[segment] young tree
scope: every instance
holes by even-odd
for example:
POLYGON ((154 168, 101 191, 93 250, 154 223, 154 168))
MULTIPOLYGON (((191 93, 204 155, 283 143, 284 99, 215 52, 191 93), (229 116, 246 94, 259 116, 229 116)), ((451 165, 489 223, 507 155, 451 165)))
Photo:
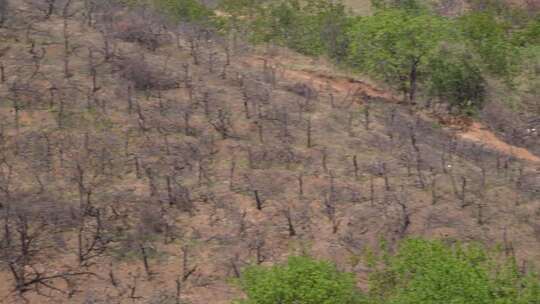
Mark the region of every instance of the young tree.
POLYGON ((63 292, 60 288, 55 286, 57 281, 64 281, 69 286, 73 280, 78 277, 92 275, 91 272, 74 270, 67 265, 53 269, 49 263, 51 256, 57 256, 63 254, 66 250, 62 235, 71 225, 67 208, 57 207, 58 203, 53 197, 43 195, 39 196, 29 193, 19 193, 12 198, 18 203, 6 207, 2 212, 2 221, 3 231, 0 237, 0 266, 8 270, 14 283, 14 289, 20 296, 31 290, 40 288, 63 292))
POLYGON ((480 56, 488 71, 497 76, 509 78, 515 73, 515 69, 518 58, 518 51, 511 43, 508 33, 510 30, 510 25, 499 20, 493 13, 487 12, 473 12, 460 18, 457 24, 466 40, 480 56))
POLYGON ((3 27, 3 26, 7 19, 9 6, 8 5, 8 1, 6 0, 0 0, 0 28, 3 27))
POLYGON ((448 50, 441 52, 441 56, 433 59, 429 64, 429 68, 431 72, 431 76, 428 84, 430 95, 438 97, 441 100, 447 101, 450 109, 456 108, 461 112, 469 114, 482 107, 486 93, 486 83, 479 67, 476 63, 472 55, 448 50))
POLYGON ((373 16, 358 19, 351 28, 349 35, 350 37, 349 59, 352 65, 360 69, 371 73, 389 83, 394 85, 404 94, 405 100, 415 103, 418 85, 426 76, 425 67, 430 58, 436 54, 442 41, 448 32, 448 23, 443 18, 428 14, 412 14, 404 10, 393 9, 380 11, 373 16))
MULTIPOLYGON (((291 1, 271 1, 267 4, 258 5, 252 1, 242 1, 250 14, 255 13, 255 17, 251 18, 252 39, 257 42, 274 42, 291 48, 301 53, 309 55, 320 55, 326 53, 339 60, 344 57, 347 40, 345 34, 347 23, 347 16, 345 12, 345 6, 339 1, 313 0, 303 1, 293 0, 291 1)), ((229 6, 224 6, 230 10, 239 6, 238 1, 228 0, 229 6), (237 4, 235 6, 229 3, 237 4)), ((232 22, 238 22, 234 12, 232 22)))

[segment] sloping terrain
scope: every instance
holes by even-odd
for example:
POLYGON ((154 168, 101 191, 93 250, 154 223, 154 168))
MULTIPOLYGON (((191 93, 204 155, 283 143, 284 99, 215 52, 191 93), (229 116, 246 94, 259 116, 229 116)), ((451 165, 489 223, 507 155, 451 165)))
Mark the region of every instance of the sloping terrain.
MULTIPOLYGON (((271 62, 277 70, 280 75, 289 81, 304 82, 315 86, 320 90, 331 89, 346 95, 351 93, 355 94, 359 94, 370 99, 375 99, 381 102, 392 103, 399 103, 402 101, 390 92, 375 88, 374 86, 362 81, 346 76, 338 76, 327 74, 311 70, 305 71, 292 68, 287 68, 281 63, 286 58, 276 58, 256 57, 247 59, 248 65, 256 65, 257 59, 260 62, 271 62)), ((499 138, 485 126, 481 122, 461 121, 458 119, 452 122, 451 117, 438 117, 427 112, 428 116, 432 116, 445 126, 459 129, 456 135, 464 139, 476 142, 502 154, 534 163, 540 163, 540 157, 525 148, 510 144, 499 138)), ((532 127, 524 131, 530 133, 530 137, 537 137, 536 130, 532 127)))
MULTIPOLYGON (((391 94, 365 83, 294 68, 279 53, 271 55, 194 25, 172 26, 150 10, 129 9, 110 3, 92 9, 75 0, 49 11, 38 1, 15 5, 6 26, 0 30, 2 79, 0 85, 0 204, 2 233, 0 239, 0 303, 115 303, 227 303, 241 295, 231 282, 247 264, 281 262, 288 254, 305 252, 335 261, 341 268, 356 273, 361 284, 368 273, 360 261, 367 250, 377 248, 378 241, 385 238, 391 246, 409 235, 484 242, 517 257, 523 267, 540 261, 540 164, 536 155, 510 145, 474 124, 471 132, 456 131, 426 113, 415 112, 410 106, 398 103, 391 94)), ((287 59, 298 62, 308 59, 296 55, 287 59)))

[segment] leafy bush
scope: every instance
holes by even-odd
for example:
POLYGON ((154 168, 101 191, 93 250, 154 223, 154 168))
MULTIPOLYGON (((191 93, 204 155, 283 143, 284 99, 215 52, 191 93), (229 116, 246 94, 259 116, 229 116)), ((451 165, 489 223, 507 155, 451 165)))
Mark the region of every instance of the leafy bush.
POLYGON ((175 19, 180 21, 187 22, 196 22, 205 21, 214 14, 213 13, 212 10, 207 7, 203 4, 196 0, 154 0, 157 6, 175 19))
POLYGON ((510 25, 498 20, 496 16, 489 12, 473 12, 460 18, 458 25, 465 39, 481 57, 488 70, 495 75, 502 77, 510 77, 516 72, 515 69, 518 59, 518 51, 511 42, 511 38, 508 34, 510 25))
POLYGON ((414 102, 417 89, 423 89, 430 97, 438 97, 441 102, 445 102, 449 104, 450 109, 456 109, 461 113, 471 114, 482 107, 485 95, 485 83, 479 57, 464 41, 464 36, 460 31, 455 29, 455 23, 451 20, 432 14, 426 11, 416 11, 412 14, 409 10, 397 9, 384 9, 369 17, 360 18, 354 23, 349 32, 350 37, 349 60, 352 66, 363 72, 367 72, 393 85, 407 96, 409 101, 414 102))
POLYGON ((540 18, 523 17, 525 12, 515 9, 504 9, 497 0, 479 0, 473 4, 484 9, 470 12, 458 18, 453 18, 437 15, 424 0, 373 0, 375 15, 360 17, 349 15, 341 1, 319 0, 277 0, 269 1, 247 0, 223 0, 221 7, 230 17, 227 29, 243 27, 239 32, 248 32, 254 43, 271 42, 288 47, 306 55, 315 56, 325 55, 358 71, 371 74, 403 93, 405 99, 415 104, 418 93, 438 98, 440 102, 448 103, 451 110, 457 109, 460 113, 471 114, 483 106, 486 87, 485 77, 494 77, 504 80, 510 89, 516 76, 527 71, 523 66, 536 59, 534 55, 539 40, 540 18), (457 53, 446 49, 460 49, 457 53))
POLYGON ((431 59, 429 65, 430 74, 429 83, 429 94, 437 97, 441 100, 448 102, 451 111, 455 108, 463 114, 472 114, 482 107, 484 102, 486 91, 486 84, 480 69, 471 55, 461 53, 455 54, 449 51, 442 51, 439 56, 431 59))
MULTIPOLYGON (((243 21, 249 23, 252 30, 252 41, 257 42, 271 42, 286 46, 303 54, 315 56, 326 54, 335 57, 339 55, 343 57, 345 49, 344 45, 345 31, 347 24, 347 16, 344 5, 338 1, 334 2, 325 0, 309 0, 305 1, 295 0, 281 0, 259 5, 251 1, 227 0, 222 6, 229 13, 235 15, 239 10, 251 16, 243 21)), ((239 22, 236 18, 233 22, 239 22)))
POLYGON ((540 282, 534 274, 522 275, 513 261, 507 260, 500 262, 489 252, 479 245, 464 245, 458 244, 448 245, 441 241, 431 241, 419 239, 410 239, 402 243, 396 255, 386 257, 383 269, 375 272, 370 279, 371 304, 437 304, 441 303, 464 304, 525 304, 540 303, 540 282))
POLYGON ((323 42, 320 36, 321 30, 319 20, 315 14, 307 12, 307 8, 302 7, 299 1, 282 1, 275 5, 270 6, 269 22, 271 23, 271 39, 281 43, 301 53, 309 55, 320 55, 323 51, 323 42))
POLYGON ((371 255, 367 264, 374 270, 369 279, 369 294, 361 295, 356 288, 352 274, 338 272, 333 264, 306 257, 291 257, 286 264, 269 267, 255 266, 247 268, 240 280, 240 285, 248 298, 235 303, 240 304, 350 304, 354 303, 371 304, 439 304, 443 303, 460 304, 540 304, 540 280, 537 274, 530 272, 524 274, 516 265, 515 260, 500 256, 499 252, 487 250, 483 246, 476 244, 465 245, 458 243, 450 244, 440 240, 408 239, 402 242, 395 254, 391 254, 385 248, 381 257, 371 255))
POLYGON ((361 297, 355 286, 355 281, 352 274, 339 272, 333 264, 325 261, 317 261, 307 257, 291 257, 285 265, 278 265, 268 268, 260 266, 252 266, 246 270, 240 280, 240 285, 247 295, 247 299, 236 302, 240 304, 294 304, 298 303, 307 304, 346 304, 361 303, 361 297))
POLYGON ((349 32, 350 45, 349 52, 349 60, 351 64, 360 70, 371 74, 394 86, 408 96, 409 101, 414 102, 418 83, 423 80, 429 75, 424 69, 431 58, 436 57, 441 43, 448 35, 449 24, 443 18, 428 14, 410 14, 405 10, 391 9, 380 11, 373 16, 358 18, 349 32))
POLYGON ((403 9, 413 11, 423 10, 427 9, 427 4, 417 0, 372 0, 371 2, 373 7, 379 10, 390 9, 403 9))
POLYGON ((524 28, 519 31, 514 35, 513 40, 514 44, 520 46, 527 46, 536 45, 540 46, 540 15, 538 15, 536 19, 530 21, 524 28))

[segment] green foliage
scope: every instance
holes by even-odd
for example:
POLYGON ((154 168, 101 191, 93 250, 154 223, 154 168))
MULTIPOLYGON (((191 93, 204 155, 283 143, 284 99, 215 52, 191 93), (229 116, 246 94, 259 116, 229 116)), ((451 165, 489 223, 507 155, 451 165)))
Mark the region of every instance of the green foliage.
POLYGON ((481 71, 476 62, 475 58, 465 52, 459 52, 448 50, 442 50, 438 56, 431 59, 428 66, 430 72, 429 83, 429 94, 437 97, 441 100, 448 102, 451 110, 455 108, 463 114, 473 115, 477 109, 481 108, 484 102, 486 91, 486 84, 481 71))
POLYGON ((530 69, 523 66, 531 66, 539 56, 535 55, 540 37, 540 18, 529 19, 523 10, 511 9, 498 0, 477 0, 472 3, 474 10, 458 18, 450 18, 437 15, 430 9, 427 2, 419 0, 373 0, 375 15, 365 17, 350 16, 341 1, 319 0, 223 0, 221 7, 230 17, 224 28, 231 30, 242 26, 243 30, 236 33, 248 33, 254 43, 273 43, 285 46, 304 54, 314 56, 326 55, 337 62, 380 79, 403 93, 405 101, 415 102, 416 96, 422 94, 429 98, 434 97, 462 113, 471 114, 483 106, 486 88, 486 77, 503 79, 512 89, 514 79, 530 69))
POLYGON ((508 23, 517 28, 522 27, 524 23, 528 23, 526 22, 535 14, 526 8, 515 5, 512 1, 504 0, 466 0, 469 2, 470 8, 473 13, 482 13, 489 14, 493 16, 496 16, 499 20, 503 20, 508 23))
POLYGON ((518 62, 518 51, 511 42, 509 34, 509 24, 499 20, 493 13, 487 12, 473 12, 460 18, 458 24, 465 39, 481 57, 488 70, 497 76, 506 77, 510 77, 515 74, 515 68, 518 62))
POLYGON ((476 244, 465 245, 458 243, 450 244, 439 240, 409 239, 401 243, 396 254, 390 254, 386 247, 381 245, 382 255, 378 256, 370 251, 365 253, 369 260, 368 266, 374 270, 369 279, 369 295, 363 295, 358 292, 352 274, 338 272, 333 264, 323 261, 317 261, 307 257, 291 257, 286 264, 271 267, 253 266, 245 270, 239 282, 248 298, 235 303, 242 304, 297 304, 341 304, 346 303, 383 304, 540 304, 540 278, 533 272, 522 274, 513 259, 503 257, 498 252, 487 250, 483 246, 476 244))
POLYGON ((268 9, 267 20, 270 30, 265 38, 266 41, 274 41, 290 47, 302 53, 310 55, 319 55, 322 51, 322 43, 317 37, 318 33, 316 20, 307 14, 303 14, 303 8, 299 1, 281 1, 275 4, 271 4, 268 9))
POLYGON ((213 11, 197 0, 153 0, 156 6, 177 20, 187 22, 195 22, 206 21, 209 17, 213 16, 213 11))
POLYGON ((347 25, 347 16, 344 5, 340 1, 334 2, 323 0, 282 0, 263 3, 253 0, 225 0, 220 6, 234 18, 230 21, 238 22, 238 12, 242 12, 248 17, 243 20, 250 25, 252 40, 257 43, 264 42, 271 42, 288 47, 306 55, 317 56, 323 54, 342 57, 347 47, 344 47, 345 29, 347 25))
POLYGON ((268 268, 260 266, 253 266, 247 269, 240 280, 240 284, 248 299, 237 302, 243 304, 294 304, 298 303, 305 304, 348 304, 361 303, 359 294, 355 286, 355 281, 352 274, 339 272, 333 264, 325 261, 317 261, 304 256, 301 257, 291 257, 285 265, 278 265, 268 268))
POLYGON ((366 71, 390 84, 394 84, 401 92, 409 94, 409 99, 413 101, 417 82, 422 80, 427 75, 424 70, 431 57, 436 56, 443 39, 449 35, 449 24, 443 18, 429 14, 409 14, 406 10, 391 9, 377 12, 374 16, 358 18, 349 32, 350 45, 349 52, 349 62, 359 70, 366 71))
POLYGON ((504 10, 508 9, 508 6, 506 5, 504 0, 468 0, 469 3, 473 11, 478 12, 490 12, 498 14, 503 14, 504 10))
POLYGON ((372 0, 371 2, 374 8, 378 10, 395 9, 402 9, 412 11, 426 10, 427 8, 426 4, 418 0, 372 0))
POLYGON ((529 21, 527 25, 522 29, 516 32, 513 37, 513 41, 515 45, 524 47, 529 46, 535 45, 540 46, 540 14, 536 19, 529 21))
POLYGON ((456 28, 456 23, 452 20, 431 14, 427 11, 416 11, 412 14, 410 10, 396 9, 384 9, 378 11, 374 16, 358 18, 349 32, 350 45, 348 54, 351 65, 361 71, 367 72, 389 84, 393 85, 407 96, 409 101, 414 101, 417 88, 422 89, 427 94, 449 104, 451 109, 457 109, 460 113, 471 114, 483 106, 486 88, 481 61, 474 51, 464 40, 465 35, 456 28))
POLYGON ((437 304, 441 303, 464 304, 511 304, 540 303, 540 287, 538 277, 533 274, 521 275, 512 261, 500 262, 481 246, 477 245, 446 244, 441 241, 430 241, 419 239, 409 239, 401 244, 398 253, 387 260, 383 269, 375 272, 370 279, 371 304, 437 304))
POLYGON ((264 0, 222 0, 219 4, 218 8, 222 11, 234 17, 245 16, 252 16, 261 6, 264 2, 264 0))

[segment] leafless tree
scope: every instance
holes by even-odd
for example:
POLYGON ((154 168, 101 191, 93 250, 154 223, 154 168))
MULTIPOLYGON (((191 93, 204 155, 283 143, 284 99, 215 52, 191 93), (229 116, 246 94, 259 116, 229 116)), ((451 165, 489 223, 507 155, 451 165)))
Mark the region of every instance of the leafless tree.
POLYGON ((209 118, 209 124, 221 135, 222 139, 226 139, 233 136, 233 129, 232 124, 231 113, 229 109, 225 108, 219 108, 216 113, 209 118))
MULTIPOLYGON (((61 15, 63 19, 63 29, 62 31, 63 35, 64 57, 63 55, 64 67, 64 77, 68 78, 72 77, 72 73, 70 71, 70 58, 77 47, 70 44, 71 34, 69 28, 69 19, 75 15, 77 11, 71 11, 72 0, 66 0, 62 10, 62 14, 61 15)), ((48 0, 52 2, 55 0, 48 0)))
POLYGON ((66 211, 60 208, 55 208, 56 204, 52 198, 46 197, 37 197, 30 194, 21 194, 16 198, 18 203, 8 206, 3 211, 3 223, 4 229, 0 244, 0 262, 8 268, 14 282, 15 291, 21 295, 31 290, 39 291, 38 287, 41 287, 62 293, 66 293, 54 284, 59 280, 70 283, 78 277, 92 275, 89 271, 79 271, 67 266, 53 269, 47 266, 50 257, 61 253, 65 246, 59 232, 70 227, 69 217, 66 211))
POLYGON ((21 79, 16 79, 9 84, 8 90, 8 94, 7 99, 11 101, 12 103, 14 118, 14 122, 16 130, 18 130, 20 126, 20 113, 26 108, 39 103, 41 96, 40 92, 32 85, 34 84, 31 80, 21 79))
POLYGON ((49 19, 55 11, 62 1, 58 0, 27 0, 27 1, 30 6, 44 14, 44 19, 49 19))
POLYGON ((249 248, 251 251, 255 251, 256 261, 257 264, 261 264, 265 261, 266 261, 268 257, 265 253, 265 246, 266 244, 265 237, 264 233, 258 230, 255 233, 255 237, 253 238, 249 244, 249 248))
POLYGON ((399 228, 397 234, 400 239, 404 238, 410 225, 411 225, 411 211, 409 207, 407 205, 408 201, 407 203, 406 191, 402 185, 401 189, 401 193, 399 193, 396 197, 396 202, 400 208, 401 215, 401 219, 399 228))
POLYGON ((311 116, 310 114, 306 120, 307 125, 306 130, 306 134, 307 140, 306 144, 307 148, 311 148, 313 147, 312 130, 312 121, 311 116))
POLYGON ((115 63, 117 68, 123 77, 133 83, 135 88, 139 90, 165 90, 177 88, 179 84, 176 78, 168 73, 161 70, 156 69, 141 56, 139 58, 129 57, 118 58, 115 63))
POLYGON ((198 267, 197 265, 192 266, 191 263, 190 257, 190 253, 191 249, 188 245, 184 245, 181 249, 182 255, 182 282, 184 282, 188 280, 191 275, 193 275, 196 271, 198 267))
POLYGON ((338 196, 336 191, 334 174, 330 171, 329 181, 329 185, 328 189, 323 192, 323 198, 324 212, 325 214, 331 222, 332 226, 332 233, 334 234, 338 233, 339 228, 342 220, 338 218, 337 209, 337 204, 338 196))
POLYGON ((92 208, 87 215, 81 214, 78 220, 80 222, 77 231, 77 241, 78 245, 77 250, 78 261, 81 266, 87 267, 92 265, 94 259, 101 257, 105 253, 113 239, 106 221, 105 209, 92 208))
POLYGON ((364 126, 366 131, 369 131, 370 129, 370 124, 371 120, 370 115, 370 107, 371 107, 369 102, 366 102, 364 105, 363 111, 364 115, 364 126))
POLYGON ((294 225, 293 218, 293 214, 290 207, 289 207, 282 211, 287 222, 289 237, 293 237, 296 236, 297 233, 294 225))
POLYGON ((131 12, 122 20, 116 25, 117 29, 115 37, 126 41, 139 43, 151 51, 155 51, 164 41, 167 37, 164 32, 164 19, 151 10, 143 8, 141 8, 131 12))
POLYGON ((9 12, 9 5, 8 0, 0 0, 0 28, 3 27, 7 20, 7 19, 9 12))
POLYGON ((422 169, 422 162, 423 164, 422 156, 417 140, 415 130, 412 126, 410 129, 410 138, 415 157, 415 169, 416 167, 418 185, 423 189, 426 187, 425 182, 425 178, 422 169))

